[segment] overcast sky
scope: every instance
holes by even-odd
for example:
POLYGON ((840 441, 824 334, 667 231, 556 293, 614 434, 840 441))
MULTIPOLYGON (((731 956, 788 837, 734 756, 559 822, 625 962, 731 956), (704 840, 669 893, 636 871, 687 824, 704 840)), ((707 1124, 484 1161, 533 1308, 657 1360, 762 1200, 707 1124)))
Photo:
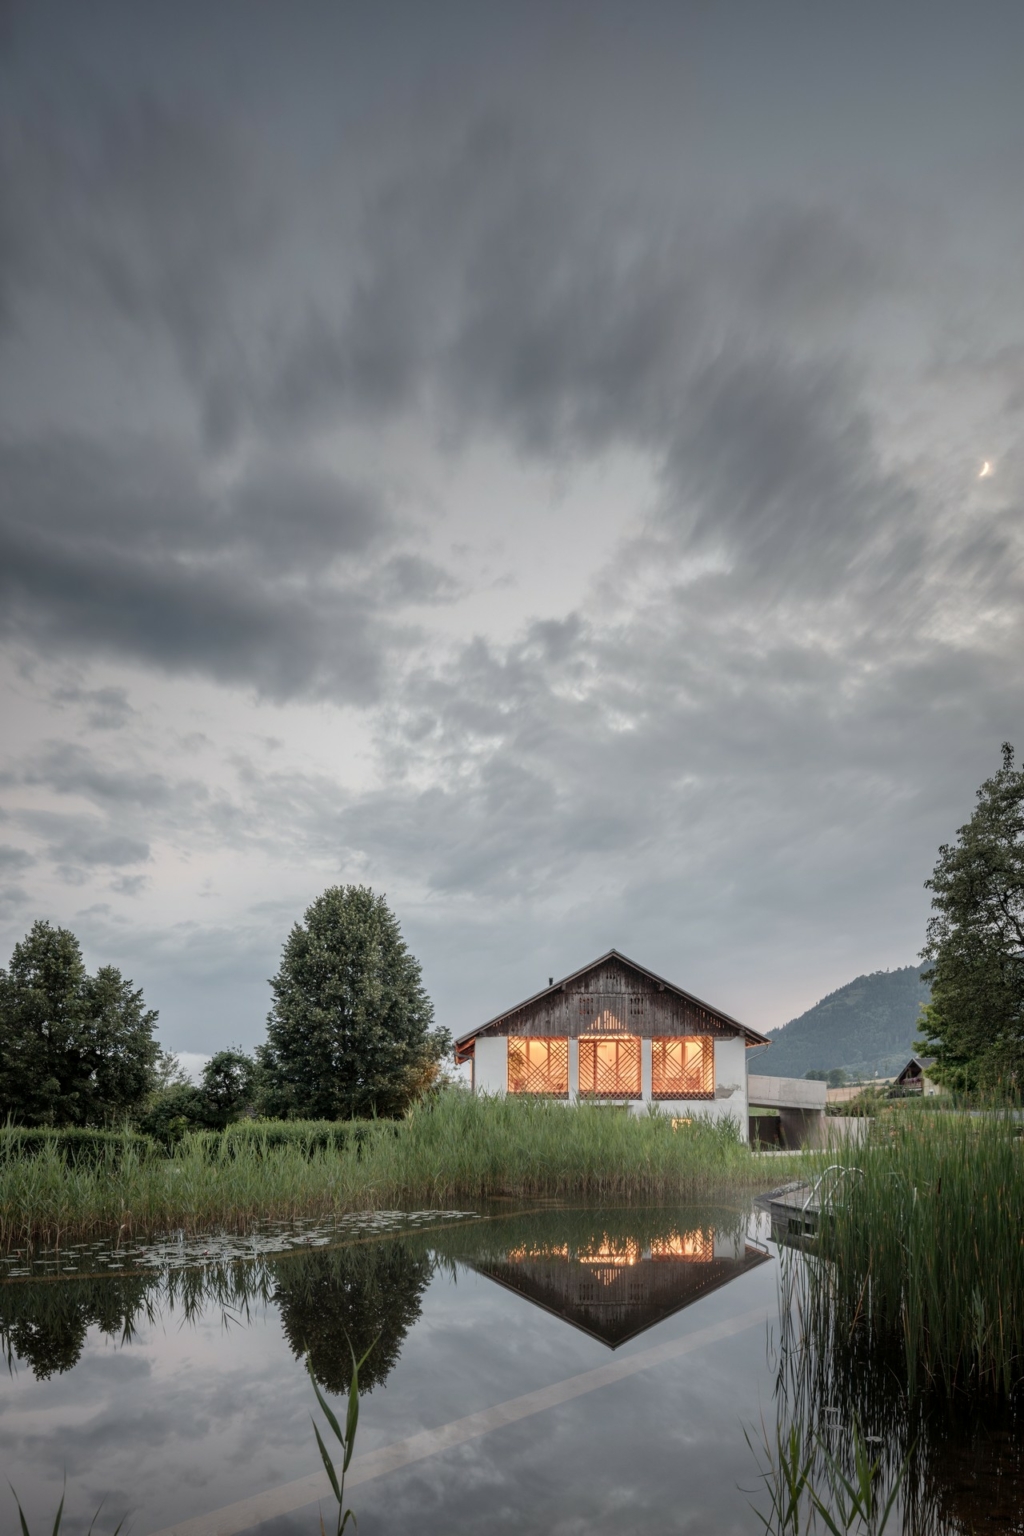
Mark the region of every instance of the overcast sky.
POLYGON ((262 1039, 271 976, 290 925, 328 884, 360 881, 388 894, 443 1021, 457 1034, 614 945, 761 1030, 783 1022, 858 973, 915 961, 929 905, 923 883, 1008 738, 1023 747, 1022 492, 1024 485, 1024 5, 594 0, 578 3, 85 4, 0 6, 0 959, 40 916, 74 928, 92 965, 115 962, 144 988, 168 1048, 195 1053, 262 1039))

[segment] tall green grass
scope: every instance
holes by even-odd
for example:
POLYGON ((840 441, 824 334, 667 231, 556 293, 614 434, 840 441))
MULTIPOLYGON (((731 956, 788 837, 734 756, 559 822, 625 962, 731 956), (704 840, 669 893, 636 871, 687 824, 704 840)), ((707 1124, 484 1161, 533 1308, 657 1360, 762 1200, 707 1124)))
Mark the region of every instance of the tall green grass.
POLYGON ((219 1225, 242 1230, 263 1220, 318 1216, 349 1210, 441 1205, 501 1196, 595 1199, 635 1203, 703 1199, 731 1188, 750 1189, 764 1182, 764 1166, 740 1143, 730 1123, 694 1122, 675 1131, 667 1117, 628 1115, 589 1105, 573 1109, 547 1102, 479 1098, 455 1090, 419 1107, 403 1121, 366 1125, 361 1136, 337 1147, 311 1146, 308 1140, 278 1144, 271 1126, 262 1138, 256 1126, 243 1136, 187 1136, 165 1157, 141 1155, 130 1136, 89 1164, 69 1161, 55 1145, 46 1145, 29 1159, 0 1144, 0 1246, 32 1242, 58 1243, 95 1234, 123 1237, 168 1230, 203 1231, 219 1225))
POLYGON ((965 1389, 1008 1394, 1024 1381, 1024 1148, 1020 1124, 1008 1113, 931 1113, 904 1108, 879 1122, 871 1144, 842 1154, 862 1172, 843 1179, 819 1232, 818 1259, 809 1269, 805 1325, 822 1337, 855 1341, 901 1360, 909 1392, 927 1384, 949 1392, 965 1389))

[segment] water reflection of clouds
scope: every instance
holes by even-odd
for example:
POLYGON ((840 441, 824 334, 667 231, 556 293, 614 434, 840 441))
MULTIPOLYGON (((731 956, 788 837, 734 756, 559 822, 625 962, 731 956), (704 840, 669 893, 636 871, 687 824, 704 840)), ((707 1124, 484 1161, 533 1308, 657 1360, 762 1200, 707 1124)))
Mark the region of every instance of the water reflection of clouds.
MULTIPOLYGON (((35 1528, 52 1516, 65 1464, 74 1511, 91 1513, 103 1498, 112 1523, 129 1511, 140 1533, 215 1508, 314 1471, 319 1464, 308 1421, 313 1396, 279 1302, 254 1304, 247 1324, 225 1326, 217 1304, 183 1327, 180 1312, 162 1312, 123 1347, 91 1326, 78 1364, 62 1376, 38 1383, 23 1369, 8 1384, 0 1426, 4 1466, 22 1469, 15 1480, 35 1528)), ((735 1482, 737 1417, 753 1403, 751 1381, 763 1366, 763 1348, 747 1341, 691 1357, 684 1369, 656 1368, 642 1377, 357 1489, 361 1533, 415 1529, 427 1536, 479 1530, 482 1509, 489 1529, 570 1531, 615 1528, 687 1529, 665 1524, 682 1456, 702 1462, 699 1473, 686 1472, 695 1509, 707 1508, 716 1479, 735 1482), (652 1442, 638 1461, 636 1436, 652 1442)), ((549 1224, 571 1220, 565 1213, 549 1213, 524 1225, 494 1222, 443 1240, 423 1234, 399 1266, 414 1276, 414 1313, 396 1344, 385 1389, 364 1400, 358 1450, 364 1452, 587 1370, 609 1358, 604 1345, 469 1267, 495 1250, 551 1246, 549 1224), (420 1260, 430 1253, 438 1261, 425 1286, 420 1260)), ((647 1252, 688 1226, 630 1214, 608 1232, 607 1254, 582 1217, 567 1241, 597 1258, 647 1252)), ((720 1292, 704 1296, 699 1308, 663 1323, 668 1338, 764 1299, 766 1315, 775 1299, 771 1270, 739 1277, 735 1302, 720 1292)), ((358 1291, 355 1269, 343 1262, 311 1289, 310 1303, 342 1317, 358 1291)), ((307 1264, 325 1266, 327 1253, 290 1258, 278 1270, 278 1292, 302 1290, 288 1278, 307 1264)), ((314 1530, 308 1511, 262 1529, 259 1536, 314 1530)), ((744 1530, 730 1518, 715 1528, 744 1530)), ((730 1498, 739 1519, 747 1504, 730 1498)), ((380 1269, 373 1284, 389 1282, 380 1269)))

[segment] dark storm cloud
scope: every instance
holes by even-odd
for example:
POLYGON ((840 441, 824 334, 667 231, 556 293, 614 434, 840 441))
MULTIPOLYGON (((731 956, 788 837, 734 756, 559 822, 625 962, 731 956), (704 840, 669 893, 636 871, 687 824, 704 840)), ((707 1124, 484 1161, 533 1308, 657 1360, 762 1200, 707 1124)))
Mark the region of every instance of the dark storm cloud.
POLYGON ((6 210, 0 241, 0 292, 6 290, 5 316, 15 324, 22 295, 38 289, 59 295, 62 304, 97 311, 166 341, 200 399, 202 420, 211 443, 228 441, 236 429, 234 398, 245 362, 244 328, 233 301, 238 286, 267 253, 280 223, 264 179, 259 184, 243 134, 204 110, 175 111, 151 97, 119 102, 93 99, 79 88, 65 101, 3 120, 0 141, 0 201, 6 210))
POLYGON ((410 643, 393 625, 397 609, 454 596, 453 580, 416 550, 378 494, 311 470, 299 448, 311 428, 393 423, 414 408, 450 441, 493 433, 540 460, 571 460, 618 447, 648 455, 665 488, 664 527, 680 547, 722 549, 764 582, 833 579, 887 529, 889 565, 916 559, 910 491, 879 470, 868 406, 853 365, 835 360, 836 315, 896 279, 890 263, 834 209, 772 202, 735 220, 602 187, 593 167, 540 151, 535 135, 512 121, 480 120, 461 133, 428 140, 400 172, 384 175, 351 218, 332 218, 329 183, 288 188, 293 254, 286 285, 274 267, 283 228, 266 156, 206 114, 194 122, 147 100, 97 111, 79 103, 76 134, 34 119, 19 125, 23 153, 7 157, 21 254, 8 265, 27 294, 37 287, 169 339, 217 445, 244 431, 266 434, 274 446, 248 455, 242 478, 218 492, 201 459, 152 435, 144 444, 111 434, 102 445, 67 434, 5 445, 0 530, 7 633, 50 653, 70 643, 255 688, 273 699, 316 694, 367 703, 381 696, 390 648, 410 643), (328 207, 314 261, 297 257, 321 194, 328 207))
MULTIPOLYGON (((930 862, 1022 708, 1021 466, 1013 415, 1021 409, 1016 52, 985 35, 996 10, 953 27, 915 7, 846 20, 787 6, 642 7, 537 33, 511 8, 499 47, 481 8, 352 25, 353 47, 333 52, 320 14, 274 49, 263 11, 198 29, 187 9, 34 30, 35 61, 0 106, 0 361, 14 360, 0 451, 0 622, 5 643, 81 667, 50 700, 107 737, 45 744, 5 780, 38 810, 11 813, 37 865, 129 900, 160 879, 161 850, 253 853, 311 888, 345 877, 412 892, 451 985, 487 989, 509 956, 579 939, 581 954, 618 942, 687 980, 687 964, 784 969, 893 942, 911 959, 930 862), (447 534, 443 472, 463 451, 481 530, 466 533, 460 484, 452 545, 501 540, 524 462, 539 485, 626 466, 620 544, 596 574, 586 509, 540 599, 521 569, 522 627, 483 612, 481 635, 430 623, 428 608, 461 595, 451 574, 428 558, 447 534), (145 685, 94 687, 86 669, 96 656, 290 700, 320 698, 366 706, 378 750, 322 775, 231 739, 205 718, 210 784, 197 785, 193 744, 158 734, 145 685), (976 486, 980 457, 998 458, 998 475, 976 486), (492 504, 474 459, 501 478, 492 504), (367 768, 372 789, 345 787, 367 768)), ((167 988, 197 977, 194 1001, 224 1018, 251 973, 254 1017, 262 1017, 269 952, 297 913, 256 911, 226 923, 153 924, 137 941, 167 988)), ((551 562, 543 535, 508 560, 551 562)), ((93 904, 86 926, 130 927, 93 904)), ((595 507, 596 534, 607 549, 608 507, 595 507)))
POLYGON ((298 467, 262 467, 222 493, 211 489, 198 470, 159 445, 103 447, 73 439, 53 438, 0 451, 0 595, 5 633, 50 653, 72 644, 139 659, 169 671, 186 671, 253 686, 271 698, 313 693, 368 702, 378 694, 397 607, 450 593, 450 579, 422 557, 396 552, 391 519, 360 489, 298 467))
POLYGON ((667 468, 674 521, 692 519, 689 534, 696 545, 721 545, 751 573, 815 584, 851 581, 858 558, 871 558, 881 538, 887 564, 909 563, 899 552, 901 541, 910 540, 910 565, 917 565, 923 552, 915 528, 915 494, 895 473, 882 473, 869 414, 847 370, 831 360, 799 361, 778 348, 771 352, 722 354, 700 371, 689 388, 671 444, 667 468))

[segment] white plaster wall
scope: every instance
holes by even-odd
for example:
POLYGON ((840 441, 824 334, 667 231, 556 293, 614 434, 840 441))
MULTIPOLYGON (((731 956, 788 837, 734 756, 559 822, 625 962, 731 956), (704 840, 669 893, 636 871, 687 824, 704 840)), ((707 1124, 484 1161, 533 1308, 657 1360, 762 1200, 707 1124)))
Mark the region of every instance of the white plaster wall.
POLYGON ((641 1038, 641 1098, 645 1107, 651 1103, 653 1088, 653 1041, 648 1038, 641 1038))
POLYGON ((571 1036, 568 1041, 568 1095, 570 1104, 578 1102, 579 1094, 579 1039, 571 1036))
POLYGON ((741 1139, 748 1142, 748 1111, 746 1045, 742 1036, 731 1039, 716 1039, 714 1047, 715 1065, 715 1106, 732 1116, 737 1123, 741 1139))
POLYGON ((474 1092, 504 1095, 507 1091, 507 1037, 478 1037, 475 1043, 474 1092))

